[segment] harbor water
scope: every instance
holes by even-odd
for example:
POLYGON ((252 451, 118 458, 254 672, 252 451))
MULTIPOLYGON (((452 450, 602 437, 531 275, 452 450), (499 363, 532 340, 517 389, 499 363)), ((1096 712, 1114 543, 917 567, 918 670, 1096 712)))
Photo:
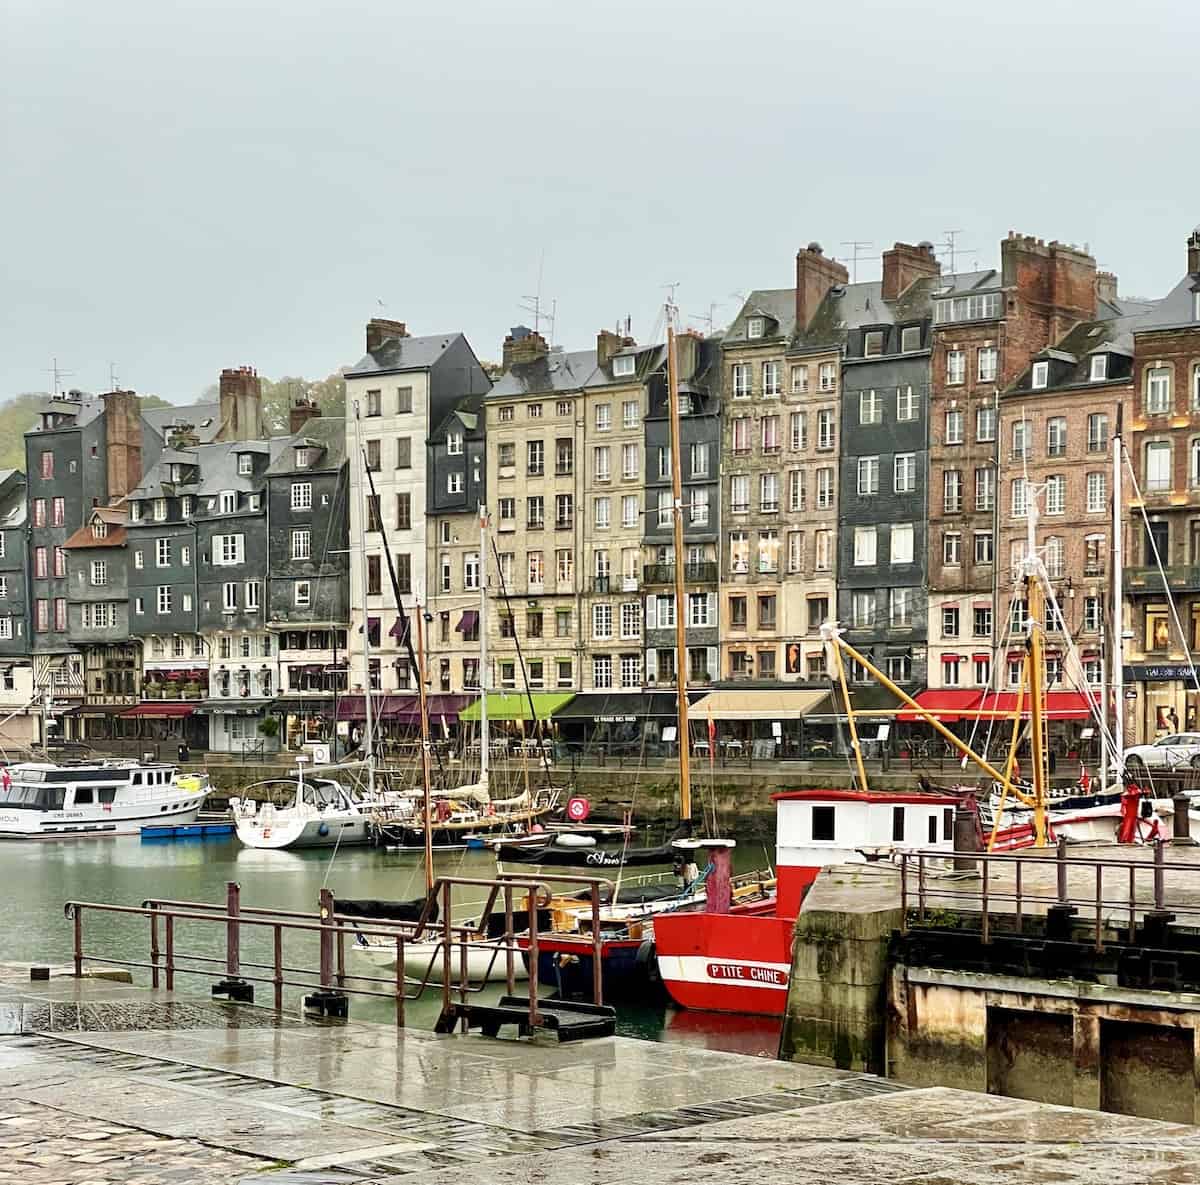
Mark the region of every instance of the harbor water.
MULTIPOLYGON (((242 906, 315 912, 322 886, 345 898, 411 899, 424 893, 422 854, 362 847, 338 850, 268 851, 244 848, 234 837, 149 842, 133 837, 55 842, 0 841, 0 859, 7 890, 0 899, 0 962, 68 963, 72 955, 72 924, 63 915, 63 902, 74 900, 137 906, 149 897, 223 904, 228 881, 240 884, 242 906)), ((770 1018, 691 1013, 648 1001, 643 1004, 619 1003, 619 1033, 625 1036, 695 1044, 706 1048, 774 1057, 780 1023, 770 1018)), ((145 920, 121 915, 85 913, 85 951, 143 963, 149 959, 149 933, 145 920)), ((179 922, 176 933, 176 950, 215 957, 224 954, 224 928, 214 924, 179 922)), ((495 874, 495 860, 488 851, 439 852, 436 867, 442 875, 487 878, 495 874)), ((436 985, 407 1007, 406 1022, 413 1027, 433 1028, 442 994, 436 985)), ((248 925, 242 928, 242 961, 271 962, 270 931, 248 925)), ((317 967, 317 945, 301 934, 285 937, 284 963, 292 967, 317 967)), ((389 1001, 352 996, 351 1015, 360 1019, 391 1020, 394 1011, 389 1001)), ((472 916, 470 890, 456 889, 455 919, 472 916)), ((385 976, 361 962, 347 945, 347 972, 385 976)), ((207 993, 205 979, 181 975, 179 987, 207 993)), ((763 868, 766 860, 741 847, 739 864, 763 868)), ((258 1000, 270 1001, 270 985, 258 985, 258 1000)), ((136 982, 148 982, 148 971, 133 969, 136 982)), ((300 1007, 298 991, 289 993, 289 1007, 300 1007)))

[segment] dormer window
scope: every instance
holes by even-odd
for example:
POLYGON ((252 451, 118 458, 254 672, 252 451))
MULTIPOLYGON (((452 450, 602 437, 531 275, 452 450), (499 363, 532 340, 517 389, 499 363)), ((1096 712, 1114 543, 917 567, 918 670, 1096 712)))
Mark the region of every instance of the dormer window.
POLYGON ((1091 355, 1089 377, 1090 381, 1101 381, 1107 378, 1107 370, 1108 356, 1104 354, 1091 355))
POLYGON ((193 498, 190 496, 184 496, 181 500, 181 515, 186 518, 192 514, 193 508, 193 498))
POLYGON ((93 538, 98 539, 104 539, 107 535, 107 524, 101 519, 97 519, 93 521, 91 531, 93 538))
POLYGON ((864 356, 869 357, 882 355, 883 351, 884 333, 882 330, 867 331, 864 335, 864 356))
POLYGON ((463 451, 463 433, 455 431, 448 434, 447 439, 447 451, 449 455, 462 455, 463 451))
POLYGON ((183 481, 183 466, 180 464, 170 464, 170 480, 174 483, 179 483, 183 481))
POLYGON ((907 353, 921 350, 921 326, 906 326, 901 331, 901 352, 907 353))
POLYGON ((747 319, 747 337, 751 339, 763 338, 765 331, 765 318, 758 316, 754 316, 747 319))
POLYGON ((1032 382, 1031 384, 1033 389, 1042 389, 1048 386, 1049 370, 1049 365, 1048 361, 1041 361, 1033 363, 1032 374, 1032 382))
POLYGON ((237 496, 235 491, 221 491, 219 495, 219 513, 224 514, 228 514, 235 513, 237 508, 237 496))
POLYGON ((242 476, 252 475, 253 471, 253 455, 245 452, 238 455, 238 474, 242 476))
POLYGON ((295 448, 295 467, 299 469, 309 467, 311 463, 311 450, 303 446, 299 446, 295 448))
POLYGON ((1193 291, 1193 307, 1192 312, 1193 320, 1200 321, 1200 287, 1193 291))
MULTIPOLYGON (((627 377, 634 375, 636 359, 634 355, 618 355, 613 358, 612 365, 614 377, 627 377)), ((761 319, 757 319, 760 326, 760 332, 750 336, 761 336, 761 319)))
POLYGON ((141 503, 132 499, 129 503, 129 517, 132 522, 140 521, 141 517, 141 503))
POLYGON ((153 516, 155 521, 165 521, 167 517, 167 500, 163 498, 154 499, 153 508, 153 516))

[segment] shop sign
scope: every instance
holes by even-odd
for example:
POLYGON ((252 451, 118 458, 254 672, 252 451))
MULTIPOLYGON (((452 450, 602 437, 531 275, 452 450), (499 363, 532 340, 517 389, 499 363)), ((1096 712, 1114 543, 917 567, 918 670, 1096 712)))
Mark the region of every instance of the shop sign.
POLYGON ((1192 667, 1186 664, 1139 665, 1127 665, 1123 668, 1125 680, 1133 682, 1160 682, 1192 678, 1192 667))
POLYGON ((593 716, 594 723, 603 723, 607 724, 618 723, 629 723, 636 722, 638 718, 634 715, 606 715, 602 716, 593 716))

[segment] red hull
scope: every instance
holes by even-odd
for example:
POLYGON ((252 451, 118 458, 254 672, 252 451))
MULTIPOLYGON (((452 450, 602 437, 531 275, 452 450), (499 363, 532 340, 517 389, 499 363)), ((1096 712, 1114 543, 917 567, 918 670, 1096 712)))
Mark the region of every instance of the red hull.
POLYGON ((730 914, 664 914, 655 919, 655 943, 660 975, 674 1003, 690 1009, 782 1017, 786 1007, 794 918, 730 914))

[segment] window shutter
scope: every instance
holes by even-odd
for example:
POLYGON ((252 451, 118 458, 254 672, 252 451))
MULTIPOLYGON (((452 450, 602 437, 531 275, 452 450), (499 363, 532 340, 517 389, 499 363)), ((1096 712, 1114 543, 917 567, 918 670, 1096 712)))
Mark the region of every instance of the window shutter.
POLYGON ((717 595, 714 591, 707 594, 706 616, 706 620, 709 626, 715 625, 717 620, 717 595))
POLYGON ((649 595, 646 600, 646 629, 657 629, 657 597, 654 595, 649 595))
POLYGON ((716 679, 718 670, 718 648, 714 646, 706 647, 706 666, 710 679, 716 679))

